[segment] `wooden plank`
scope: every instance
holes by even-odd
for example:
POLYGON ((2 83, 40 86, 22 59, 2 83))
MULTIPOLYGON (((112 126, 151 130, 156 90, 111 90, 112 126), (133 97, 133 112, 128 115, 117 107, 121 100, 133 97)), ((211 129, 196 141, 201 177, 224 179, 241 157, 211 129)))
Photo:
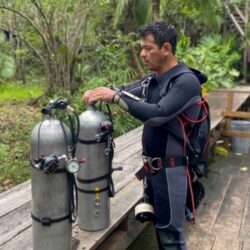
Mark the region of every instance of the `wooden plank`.
POLYGON ((242 250, 249 250, 250 248, 250 240, 244 240, 243 245, 243 246, 242 250))
POLYGON ((242 112, 236 111, 238 112, 228 111, 223 111, 222 114, 222 116, 237 118, 243 118, 247 119, 248 118, 249 120, 250 116, 250 112, 242 112))
POLYGON ((8 194, 3 194, 1 198, 0 199, 0 218, 6 214, 10 213, 11 212, 17 208, 30 201, 31 199, 31 187, 30 182, 28 182, 26 183, 20 187, 17 188, 12 191, 9 191, 8 194))
POLYGON ((225 93, 230 92, 237 93, 241 93, 250 94, 250 90, 249 86, 240 86, 242 87, 238 87, 231 89, 214 89, 213 92, 218 92, 225 93))
POLYGON ((213 246, 215 240, 215 236, 211 233, 205 232, 207 231, 200 230, 196 230, 195 238, 194 236, 191 241, 191 239, 188 239, 187 244, 187 246, 188 250, 211 250, 213 246))
POLYGON ((31 238, 32 233, 32 229, 33 228, 29 227, 21 233, 16 236, 13 240, 9 241, 5 244, 1 246, 1 250, 32 250, 32 236, 31 238))
POLYGON ((250 137, 250 132, 246 131, 239 131, 225 130, 222 134, 225 136, 231 137, 229 136, 242 137, 250 137))
POLYGON ((114 183, 116 193, 118 192, 127 185, 128 185, 130 181, 132 181, 135 177, 134 173, 138 167, 130 164, 117 164, 120 166, 120 165, 124 168, 123 169, 122 171, 115 171, 112 175, 114 183))
POLYGON ((243 241, 238 240, 234 240, 222 238, 220 237, 216 237, 214 244, 212 248, 212 250, 221 250, 225 249, 225 250, 229 249, 236 250, 242 250, 243 246, 243 241))
POLYGON ((213 229, 215 235, 222 238, 231 240, 236 238, 239 234, 241 223, 243 217, 244 209, 246 204, 249 187, 250 185, 249 178, 243 177, 234 176, 231 182, 224 200, 217 218, 215 225, 213 229))
POLYGON ((0 231, 0 249, 2 245, 6 243, 26 229, 31 226, 31 210, 30 206, 31 206, 30 202, 27 203, 21 206, 12 212, 1 218, 0 219, 0 226, 1 224, 0 231))
POLYGON ((7 190, 0 193, 0 199, 2 199, 7 196, 12 195, 12 194, 17 192, 23 189, 25 189, 30 186, 30 180, 27 181, 23 183, 19 184, 18 185, 7 190))
MULTIPOLYGON (((248 190, 248 192, 246 204, 244 211, 243 218, 241 224, 239 236, 239 239, 246 240, 250 239, 250 190, 248 190)), ((250 246, 249 244, 249 248, 250 250, 250 246)))
POLYGON ((128 185, 119 192, 115 197, 111 199, 111 221, 110 226, 106 229, 96 232, 89 232, 81 230, 76 226, 74 230, 74 237, 76 241, 79 241, 79 245, 76 249, 82 250, 83 249, 90 249, 88 250, 96 249, 106 238, 119 224, 128 214, 133 208, 135 204, 139 201, 142 196, 142 184, 137 181, 139 180, 133 179, 128 185))
POLYGON ((131 142, 133 142, 137 140, 141 140, 142 130, 142 126, 139 127, 134 129, 125 134, 118 137, 114 139, 116 147, 115 148, 115 152, 122 150, 127 147, 127 145, 131 142))
POLYGON ((121 151, 116 154, 114 158, 114 161, 117 162, 123 163, 126 159, 130 158, 134 153, 138 151, 138 149, 141 149, 141 140, 139 140, 137 141, 130 146, 125 148, 127 149, 122 151, 121 151))
POLYGON ((205 231, 210 232, 214 226, 216 220, 219 212, 223 203, 223 201, 227 192, 229 185, 231 181, 231 177, 230 176, 226 176, 220 175, 217 180, 215 184, 211 187, 211 191, 207 197, 204 203, 203 202, 200 206, 198 215, 196 219, 196 223, 193 228, 193 229, 190 233, 189 238, 195 237, 195 230, 197 229, 201 229, 205 231))

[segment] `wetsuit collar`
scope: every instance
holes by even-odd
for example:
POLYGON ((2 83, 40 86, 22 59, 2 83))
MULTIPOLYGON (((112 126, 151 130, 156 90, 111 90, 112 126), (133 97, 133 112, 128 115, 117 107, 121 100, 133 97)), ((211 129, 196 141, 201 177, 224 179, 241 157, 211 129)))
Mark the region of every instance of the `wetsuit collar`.
POLYGON ((181 74, 186 73, 191 73, 195 75, 201 84, 205 83, 207 80, 208 79, 206 75, 202 73, 198 70, 192 68, 188 68, 183 62, 179 62, 178 64, 167 71, 157 76, 152 77, 156 80, 156 81, 158 84, 161 91, 160 90, 160 95, 162 96, 166 94, 166 92, 169 88, 170 83, 174 80, 174 78, 181 74))
POLYGON ((167 71, 159 75, 154 77, 154 78, 157 82, 161 90, 164 90, 169 87, 168 86, 172 79, 178 75, 182 72, 184 71, 188 71, 192 72, 193 71, 189 70, 183 62, 179 62, 177 65, 171 68, 167 71))

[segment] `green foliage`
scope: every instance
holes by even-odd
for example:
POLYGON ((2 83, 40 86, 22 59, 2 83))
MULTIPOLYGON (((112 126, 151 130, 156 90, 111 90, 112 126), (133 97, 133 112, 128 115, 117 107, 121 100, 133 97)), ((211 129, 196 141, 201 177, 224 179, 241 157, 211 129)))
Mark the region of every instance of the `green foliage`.
POLYGON ((223 21, 223 8, 221 0, 213 0, 209 1, 205 0, 174 0, 174 5, 172 0, 162 1, 162 11, 161 15, 163 19, 168 21, 176 26, 177 30, 183 29, 188 36, 191 37, 192 44, 196 44, 199 38, 212 32, 219 32, 221 28, 223 21))
POLYGON ((239 77, 240 72, 236 69, 237 63, 240 59, 240 55, 238 51, 234 49, 234 45, 237 44, 235 36, 228 36, 224 38, 218 35, 207 36, 202 38, 198 46, 196 47, 189 47, 190 41, 183 33, 180 37, 181 38, 177 48, 179 58, 183 59, 184 62, 191 67, 197 68, 208 75, 209 79, 205 86, 208 90, 215 89, 221 87, 230 88, 233 86, 235 78, 239 77))
POLYGON ((134 28, 145 24, 150 21, 152 5, 151 7, 151 1, 149 0, 120 0, 117 2, 117 6, 116 11, 114 15, 114 24, 116 28, 119 22, 120 23, 124 23, 127 21, 132 22, 132 27, 130 28, 134 29, 134 28), (129 14, 131 18, 131 20, 126 20, 129 14))
POLYGON ((5 83, 0 85, 0 104, 5 102, 8 101, 19 100, 32 99, 37 97, 43 94, 43 89, 42 87, 38 85, 32 86, 26 86, 21 84, 15 83, 5 83))
POLYGON ((30 144, 29 140, 32 129, 41 117, 39 110, 27 106, 19 102, 18 106, 19 107, 7 104, 3 107, 0 107, 0 111, 1 115, 0 120, 0 157, 1 161, 0 166, 0 192, 3 187, 6 180, 8 180, 10 186, 12 186, 22 182, 30 178, 29 150, 30 144))
POLYGON ((135 77, 135 71, 130 67, 128 57, 130 49, 134 46, 134 42, 129 35, 124 35, 118 31, 113 34, 106 37, 105 36, 97 35, 96 39, 91 39, 91 50, 85 54, 85 60, 88 64, 85 64, 85 68, 89 71, 88 77, 86 77, 86 84, 90 84, 93 80, 95 82, 98 78, 102 80, 105 85, 119 85, 128 82, 135 77))
POLYGON ((116 107, 114 107, 113 110, 117 110, 118 111, 112 113, 115 113, 114 118, 114 124, 115 132, 115 136, 119 136, 124 134, 129 131, 141 125, 142 123, 138 120, 131 116, 126 112, 116 107))

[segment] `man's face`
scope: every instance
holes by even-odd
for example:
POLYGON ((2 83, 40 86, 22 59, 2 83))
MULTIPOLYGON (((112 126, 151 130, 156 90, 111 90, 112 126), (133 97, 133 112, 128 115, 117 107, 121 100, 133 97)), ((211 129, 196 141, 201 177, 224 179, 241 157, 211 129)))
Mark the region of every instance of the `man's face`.
POLYGON ((141 51, 140 55, 144 62, 146 67, 153 71, 161 73, 161 69, 163 68, 166 63, 167 56, 168 54, 168 50, 167 52, 165 48, 163 45, 160 49, 158 46, 155 42, 154 38, 152 34, 149 34, 145 37, 144 37, 140 43, 141 47, 141 51))

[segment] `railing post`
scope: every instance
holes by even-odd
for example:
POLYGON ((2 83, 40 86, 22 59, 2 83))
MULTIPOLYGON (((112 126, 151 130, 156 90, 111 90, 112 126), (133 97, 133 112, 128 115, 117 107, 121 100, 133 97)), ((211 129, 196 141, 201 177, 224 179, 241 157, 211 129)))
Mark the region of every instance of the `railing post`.
POLYGON ((249 13, 249 0, 246 0, 245 3, 245 21, 246 19, 245 28, 245 32, 244 30, 245 36, 245 47, 243 61, 243 70, 244 80, 245 84, 247 84, 248 78, 248 72, 249 50, 249 41, 248 43, 249 37, 248 31, 249 13))
MULTIPOLYGON (((227 94, 227 102, 226 111, 232 111, 233 105, 233 103, 234 93, 230 91, 227 94)), ((227 117, 225 120, 225 129, 226 131, 231 130, 231 118, 227 117)), ((229 142, 230 138, 228 137, 224 137, 224 147, 228 149, 229 147, 229 142)))

